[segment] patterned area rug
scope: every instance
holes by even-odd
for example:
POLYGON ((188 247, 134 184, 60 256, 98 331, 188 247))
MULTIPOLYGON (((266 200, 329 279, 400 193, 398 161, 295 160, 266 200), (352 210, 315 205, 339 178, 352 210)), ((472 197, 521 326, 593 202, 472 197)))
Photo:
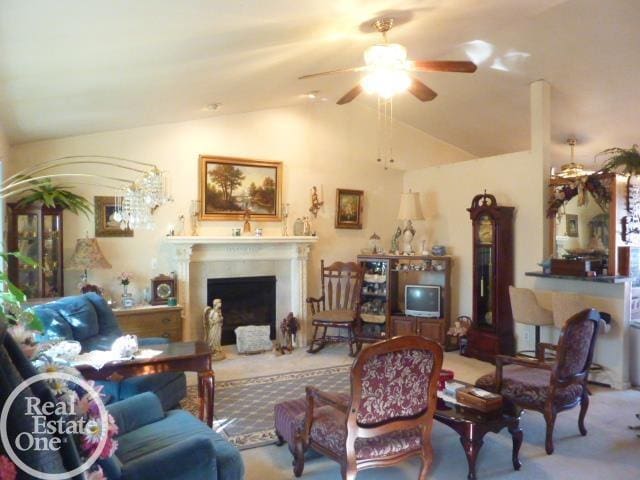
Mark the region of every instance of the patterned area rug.
MULTIPOLYGON (((341 366, 275 375, 219 382, 215 383, 215 418, 214 429, 223 434, 237 447, 242 450, 277 443, 274 426, 274 405, 284 400, 304 397, 306 385, 312 385, 322 390, 337 392, 349 392, 349 373, 351 365, 341 366)), ((182 402, 182 407, 198 417, 199 401, 196 386, 190 386, 188 390, 187 398, 182 402)))

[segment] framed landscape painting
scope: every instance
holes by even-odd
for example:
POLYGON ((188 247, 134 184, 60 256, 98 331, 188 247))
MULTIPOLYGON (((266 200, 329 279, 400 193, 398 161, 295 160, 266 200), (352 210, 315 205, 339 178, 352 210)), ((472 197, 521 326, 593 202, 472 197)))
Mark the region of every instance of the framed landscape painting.
POLYGON ((114 219, 114 214, 116 210, 116 199, 112 196, 94 196, 94 203, 95 231, 95 237, 132 237, 134 234, 130 228, 122 229, 119 222, 114 219))
POLYGON ((336 205, 335 228, 350 229, 362 229, 362 204, 364 192, 360 190, 337 189, 336 196, 336 205))
POLYGON ((206 156, 200 155, 200 165, 199 194, 202 206, 200 213, 200 220, 242 220, 246 211, 250 212, 252 221, 281 221, 282 173, 282 162, 263 161, 224 157, 206 156))

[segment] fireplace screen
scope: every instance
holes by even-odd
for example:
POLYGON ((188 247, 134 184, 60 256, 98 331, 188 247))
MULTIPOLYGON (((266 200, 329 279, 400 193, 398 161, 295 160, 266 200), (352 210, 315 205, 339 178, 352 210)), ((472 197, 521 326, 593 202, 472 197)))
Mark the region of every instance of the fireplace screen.
POLYGON ((211 305, 214 299, 218 298, 222 300, 223 325, 222 332, 222 345, 236 344, 234 331, 236 327, 251 325, 270 325, 270 338, 275 340, 276 294, 276 276, 258 276, 253 277, 216 278, 207 280, 207 304, 211 305))

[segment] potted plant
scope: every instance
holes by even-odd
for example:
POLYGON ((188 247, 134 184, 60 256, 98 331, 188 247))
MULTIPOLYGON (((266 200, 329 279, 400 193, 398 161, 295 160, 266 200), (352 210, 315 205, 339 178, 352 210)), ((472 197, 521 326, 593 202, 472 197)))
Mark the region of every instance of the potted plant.
POLYGON ((44 180, 33 181, 33 187, 27 190, 25 196, 19 200, 18 205, 24 207, 37 203, 41 203, 50 208, 60 208, 68 210, 77 215, 82 213, 89 218, 92 213, 92 209, 91 205, 87 199, 70 191, 70 187, 62 185, 55 185, 48 179, 44 180))
POLYGON ((629 187, 632 177, 640 175, 640 152, 638 144, 634 144, 628 149, 617 147, 607 149, 599 153, 598 155, 605 155, 609 158, 600 170, 600 172, 605 173, 613 172, 627 175, 627 188, 629 187))

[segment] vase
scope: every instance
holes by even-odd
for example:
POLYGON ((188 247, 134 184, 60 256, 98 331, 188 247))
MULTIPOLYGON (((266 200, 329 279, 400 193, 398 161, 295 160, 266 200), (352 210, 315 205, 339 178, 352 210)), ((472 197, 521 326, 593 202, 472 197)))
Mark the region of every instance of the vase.
POLYGON ((128 292, 128 285, 123 284, 123 293, 121 299, 121 303, 122 307, 126 308, 130 308, 134 306, 135 306, 135 301, 132 294, 128 292))

